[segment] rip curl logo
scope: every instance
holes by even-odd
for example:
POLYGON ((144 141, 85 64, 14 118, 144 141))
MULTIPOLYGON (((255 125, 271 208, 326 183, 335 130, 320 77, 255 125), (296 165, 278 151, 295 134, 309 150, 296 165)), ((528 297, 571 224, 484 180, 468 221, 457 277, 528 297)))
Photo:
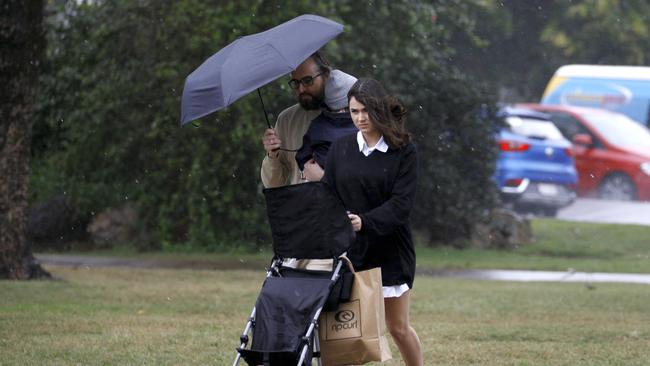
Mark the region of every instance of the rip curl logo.
POLYGON ((348 322, 354 319, 355 317, 355 313, 349 310, 343 310, 337 312, 334 317, 337 322, 348 322))
POLYGON ((339 311, 326 313, 325 333, 325 340, 335 340, 361 337, 360 301, 358 299, 347 303, 339 304, 339 311))

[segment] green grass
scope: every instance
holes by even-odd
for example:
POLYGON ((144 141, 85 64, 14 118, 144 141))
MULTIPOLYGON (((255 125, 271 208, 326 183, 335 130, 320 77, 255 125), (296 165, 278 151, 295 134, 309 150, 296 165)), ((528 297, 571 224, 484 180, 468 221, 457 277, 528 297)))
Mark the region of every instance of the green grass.
POLYGON ((637 225, 597 224, 571 222, 547 219, 534 219, 532 223, 533 239, 532 243, 524 244, 513 250, 491 250, 473 249, 457 250, 449 247, 435 248, 418 247, 418 268, 451 269, 520 269, 543 270, 565 270, 572 268, 579 271, 596 272, 617 272, 650 273, 650 227, 637 225))
MULTIPOLYGON (((48 270, 62 280, 51 282, 0 282, 0 365, 231 365, 239 334, 258 293, 264 276, 262 271, 235 270, 229 271, 165 270, 114 268, 76 268, 48 266, 48 270)), ((581 284, 523 283, 493 282, 424 277, 418 276, 413 290, 411 319, 422 341, 427 365, 646 365, 650 363, 650 287, 643 285, 603 284, 587 287, 581 284)), ((385 365, 402 365, 401 361, 393 360, 385 365)))

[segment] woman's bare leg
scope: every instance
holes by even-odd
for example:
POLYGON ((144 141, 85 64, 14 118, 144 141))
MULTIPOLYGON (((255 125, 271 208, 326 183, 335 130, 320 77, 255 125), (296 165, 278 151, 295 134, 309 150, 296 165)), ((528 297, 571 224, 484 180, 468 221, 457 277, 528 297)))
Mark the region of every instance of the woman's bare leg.
POLYGON ((388 329, 393 339, 397 345, 404 361, 407 366, 423 366, 423 359, 420 341, 415 331, 410 325, 409 317, 410 295, 410 291, 408 291, 401 296, 393 298, 385 298, 385 316, 388 329))

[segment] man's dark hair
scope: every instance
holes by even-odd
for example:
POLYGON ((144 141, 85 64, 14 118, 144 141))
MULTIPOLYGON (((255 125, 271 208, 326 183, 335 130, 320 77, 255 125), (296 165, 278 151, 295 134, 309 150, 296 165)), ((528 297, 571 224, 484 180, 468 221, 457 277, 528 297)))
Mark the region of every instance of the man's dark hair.
POLYGON ((323 51, 319 50, 311 54, 310 58, 312 58, 317 65, 319 69, 320 72, 329 75, 329 74, 332 69, 332 67, 329 62, 323 51))

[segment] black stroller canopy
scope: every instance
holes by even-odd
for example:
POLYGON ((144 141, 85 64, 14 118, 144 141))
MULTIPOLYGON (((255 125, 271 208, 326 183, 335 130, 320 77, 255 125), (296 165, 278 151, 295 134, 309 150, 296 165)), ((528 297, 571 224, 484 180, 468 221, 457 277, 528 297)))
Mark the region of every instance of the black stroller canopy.
POLYGON ((269 189, 264 189, 267 205, 267 212, 272 232, 274 253, 281 257, 293 257, 307 259, 328 258, 337 257, 348 249, 353 240, 354 233, 345 209, 341 201, 326 184, 318 181, 269 189))

